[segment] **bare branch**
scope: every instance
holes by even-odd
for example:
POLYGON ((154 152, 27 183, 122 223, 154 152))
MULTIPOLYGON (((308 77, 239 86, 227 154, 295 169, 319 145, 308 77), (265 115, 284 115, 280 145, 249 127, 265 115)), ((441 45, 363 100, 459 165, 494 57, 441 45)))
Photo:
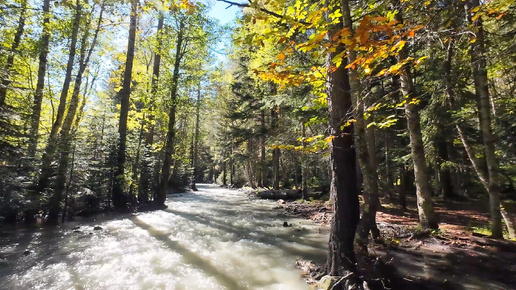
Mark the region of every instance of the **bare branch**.
MULTIPOLYGON (((216 1, 225 3, 230 5, 226 8, 232 7, 230 6, 235 6, 243 8, 252 8, 251 5, 252 4, 251 0, 249 0, 249 3, 240 3, 227 0, 216 0, 216 1)), ((262 7, 259 7, 255 9, 257 9, 260 11, 275 17, 278 18, 283 19, 286 17, 262 7)), ((306 25, 310 25, 310 23, 304 21, 298 20, 293 20, 295 21, 302 24, 306 25)))

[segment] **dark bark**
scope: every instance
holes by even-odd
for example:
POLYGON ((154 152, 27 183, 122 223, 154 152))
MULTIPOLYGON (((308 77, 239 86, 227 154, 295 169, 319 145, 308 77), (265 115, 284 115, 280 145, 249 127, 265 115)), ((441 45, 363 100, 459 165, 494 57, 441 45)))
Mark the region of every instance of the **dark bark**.
MULTIPOLYGON (((450 140, 448 140, 446 129, 442 123, 445 120, 439 120, 439 136, 437 136, 436 147, 439 160, 438 164, 439 168, 439 175, 442 192, 444 199, 450 199, 456 196, 456 194, 453 185, 450 169, 442 166, 442 162, 450 161, 449 150, 452 145, 450 140)), ((448 107, 444 117, 448 118, 451 117, 448 111, 453 109, 451 104, 454 93, 453 92, 452 77, 451 73, 452 65, 452 61, 454 53, 454 46, 455 44, 453 40, 449 41, 445 59, 443 63, 443 82, 445 86, 445 91, 447 95, 448 102, 446 102, 448 107)))
MULTIPOLYGON (((354 248, 354 240, 360 213, 356 180, 355 151, 353 147, 352 125, 341 128, 350 118, 352 105, 348 72, 346 68, 347 60, 343 60, 341 65, 333 71, 332 66, 332 58, 345 49, 340 43, 334 52, 328 52, 326 56, 326 64, 328 69, 327 78, 327 88, 329 119, 329 131, 332 138, 330 144, 330 159, 332 178, 330 192, 334 216, 331 222, 328 257, 326 265, 327 271, 330 275, 345 275, 348 271, 357 272, 354 248)), ((342 22, 332 26, 328 33, 328 38, 332 39, 336 32, 343 28, 342 22)), ((344 0, 340 3, 344 6, 349 6, 348 0, 344 0)))
POLYGON ((41 113, 41 109, 43 97, 43 92, 45 84, 45 80, 47 65, 47 58, 49 50, 49 46, 50 34, 49 30, 50 16, 50 0, 44 0, 43 3, 43 25, 42 23, 43 30, 40 41, 40 49, 38 69, 36 90, 34 96, 31 118, 31 123, 28 154, 30 157, 34 157, 36 152, 39 134, 39 126, 41 113))
MULTIPOLYGON (((356 243, 361 252, 367 253, 367 248, 369 232, 372 232, 375 238, 379 238, 379 232, 376 225, 376 213, 380 205, 378 194, 378 176, 375 167, 372 166, 374 158, 370 154, 367 142, 366 129, 366 122, 364 118, 365 109, 363 93, 364 89, 360 80, 359 75, 356 69, 351 68, 349 71, 353 103, 356 105, 355 115, 354 140, 359 168, 362 174, 364 205, 360 222, 358 226, 356 243)), ((344 27, 348 28, 353 33, 353 25, 351 13, 349 6, 343 5, 342 11, 344 27)), ((347 62, 351 63, 356 60, 356 52, 350 51, 347 62)))
POLYGON ((176 45, 175 59, 173 72, 169 104, 169 111, 168 115, 169 117, 167 134, 164 152, 164 156, 161 173, 161 178, 155 202, 159 206, 164 206, 168 184, 170 178, 171 172, 172 156, 174 149, 176 114, 176 103, 178 86, 179 76, 179 70, 184 52, 183 47, 185 23, 183 19, 181 19, 178 29, 178 33, 176 45))
MULTIPOLYGON (((280 163, 279 161, 281 152, 280 151, 280 147, 279 149, 276 145, 273 149, 273 157, 272 161, 273 171, 273 189, 275 190, 279 190, 280 172, 280 163)), ((276 107, 271 110, 271 130, 272 128, 274 134, 278 134, 277 130, 278 128, 278 120, 279 116, 278 110, 280 109, 276 107)))
POLYGON ((452 185, 451 174, 450 169, 445 165, 442 164, 445 162, 450 161, 448 150, 448 143, 445 136, 446 136, 445 129, 441 127, 440 132, 440 136, 436 142, 437 153, 439 160, 437 164, 439 173, 439 179, 442 192, 444 199, 453 199, 456 195, 452 185))
POLYGON ((400 177, 400 184, 398 188, 399 192, 399 200, 400 206, 403 210, 407 210, 407 204, 406 197, 408 190, 409 192, 409 187, 412 187, 411 183, 412 183, 411 177, 412 175, 411 171, 410 171, 405 167, 407 166, 404 166, 400 168, 399 179, 400 177))
POLYGON ((260 147, 259 178, 259 187, 266 187, 268 186, 267 179, 267 172, 266 153, 265 148, 266 138, 265 115, 265 111, 261 109, 260 116, 260 136, 259 141, 260 147))
POLYGON ((4 69, 4 74, 1 81, 0 88, 0 109, 4 106, 8 90, 11 83, 11 70, 14 64, 14 59, 18 48, 20 44, 22 35, 23 35, 25 26, 26 18, 27 5, 27 1, 23 1, 21 4, 20 17, 19 15, 18 25, 15 33, 13 42, 10 49, 4 69))
POLYGON ((126 156, 127 122, 129 110, 133 64, 135 48, 136 30, 138 14, 138 0, 131 0, 131 6, 130 23, 128 39, 128 46, 126 56, 124 78, 122 88, 118 94, 121 100, 121 105, 120 112, 118 134, 119 132, 116 167, 114 175, 114 180, 112 192, 112 202, 115 209, 122 210, 127 209, 127 197, 125 193, 125 168, 126 156))

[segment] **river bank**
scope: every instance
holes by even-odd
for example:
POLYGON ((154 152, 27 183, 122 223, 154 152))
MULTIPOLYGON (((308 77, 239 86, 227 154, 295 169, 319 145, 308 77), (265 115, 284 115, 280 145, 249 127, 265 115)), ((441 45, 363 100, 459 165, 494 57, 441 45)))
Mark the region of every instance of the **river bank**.
MULTIPOLYGON (((404 211, 390 204, 384 204, 377 214, 377 223, 382 235, 382 243, 369 243, 369 257, 358 257, 364 280, 373 280, 399 279, 396 283, 405 285, 406 289, 464 289, 516 289, 516 242, 505 240, 495 240, 478 233, 478 226, 489 220, 486 212, 481 209, 482 201, 471 201, 466 208, 463 201, 460 210, 451 202, 436 202, 436 209, 440 217, 440 231, 419 231, 414 199, 409 201, 408 210, 404 211), (392 268, 386 270, 385 266, 394 267, 397 273, 392 273, 392 268)), ((330 204, 324 201, 277 200, 278 209, 292 215, 311 220, 320 225, 320 231, 328 231, 329 223, 333 215, 330 204)), ((323 266, 309 261, 298 261, 299 267, 305 271, 305 277, 310 284, 314 284, 321 276, 323 266)))

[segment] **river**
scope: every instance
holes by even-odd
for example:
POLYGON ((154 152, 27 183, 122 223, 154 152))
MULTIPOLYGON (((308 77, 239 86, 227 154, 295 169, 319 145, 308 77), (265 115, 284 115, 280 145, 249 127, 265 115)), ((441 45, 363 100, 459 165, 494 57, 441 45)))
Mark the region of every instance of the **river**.
POLYGON ((221 188, 214 185, 200 184, 198 192, 170 196, 167 200, 168 209, 150 212, 113 216, 98 216, 94 222, 92 219, 66 223, 56 228, 24 229, 3 229, 0 238, 0 289, 297 289, 309 289, 295 265, 296 260, 301 258, 323 263, 326 257, 327 231, 322 232, 313 222, 284 215, 283 210, 273 210, 276 204, 271 201, 250 199, 240 191, 221 188), (293 227, 282 227, 286 220, 293 227), (103 230, 92 230, 97 224, 103 230))

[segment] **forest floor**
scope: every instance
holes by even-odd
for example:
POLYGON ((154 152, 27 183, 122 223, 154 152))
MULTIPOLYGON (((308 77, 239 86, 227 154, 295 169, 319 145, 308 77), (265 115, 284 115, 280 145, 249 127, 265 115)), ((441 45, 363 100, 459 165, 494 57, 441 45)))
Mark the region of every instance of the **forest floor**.
MULTIPOLYGON (((516 289, 516 242, 508 240, 495 240, 486 236, 489 219, 487 212, 488 201, 478 200, 455 202, 435 201, 435 209, 439 217, 440 231, 421 231, 418 227, 418 216, 415 207, 415 200, 409 200, 407 211, 388 203, 383 203, 377 215, 377 223, 382 235, 383 243, 370 243, 368 261, 381 261, 383 265, 394 266, 406 289, 464 289, 516 289)), ((321 229, 328 229, 328 224, 332 216, 331 208, 325 203, 321 201, 305 202, 281 200, 277 202, 288 212, 300 217, 310 219, 321 224, 321 229)), ((317 266, 303 260, 299 265, 309 273, 317 266)), ((319 277, 313 279, 314 271, 312 271, 312 282, 319 277)), ((368 265, 360 267, 368 269, 368 265)))

